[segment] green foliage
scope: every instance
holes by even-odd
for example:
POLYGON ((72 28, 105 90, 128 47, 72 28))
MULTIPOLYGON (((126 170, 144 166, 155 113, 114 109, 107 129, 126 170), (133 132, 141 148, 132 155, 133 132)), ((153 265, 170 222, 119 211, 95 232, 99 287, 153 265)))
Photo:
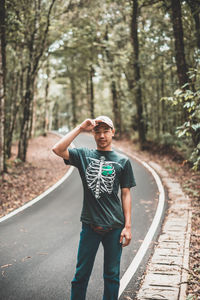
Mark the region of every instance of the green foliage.
POLYGON ((181 105, 184 111, 186 117, 184 123, 176 128, 176 133, 177 137, 188 143, 188 140, 192 144, 191 151, 190 160, 193 164, 194 170, 198 170, 200 166, 200 86, 195 86, 195 82, 199 83, 200 74, 197 69, 195 69, 190 71, 190 80, 193 80, 193 82, 188 83, 183 86, 182 89, 177 89, 174 93, 174 97, 167 97, 161 99, 168 102, 172 106, 176 106, 181 105))
POLYGON ((192 68, 189 74, 191 82, 179 89, 174 44, 174 35, 170 15, 170 9, 165 6, 163 1, 138 1, 139 5, 138 31, 139 47, 138 63, 140 68, 141 79, 135 82, 134 77, 134 64, 131 34, 131 16, 132 8, 131 1, 92 0, 86 1, 77 0, 67 1, 61 0, 56 2, 50 20, 51 22, 46 42, 42 44, 48 10, 51 0, 39 1, 23 1, 6 1, 7 9, 7 86, 6 113, 6 138, 10 137, 12 128, 14 128, 14 136, 19 139, 20 125, 24 115, 23 108, 26 91, 27 76, 29 71, 35 71, 35 85, 30 87, 33 101, 30 107, 30 114, 29 127, 33 123, 32 132, 39 133, 47 117, 50 130, 66 125, 70 128, 84 119, 91 116, 91 82, 93 86, 94 115, 106 114, 114 119, 116 104, 113 100, 113 92, 112 87, 114 82, 118 109, 118 115, 116 119, 120 122, 122 133, 136 138, 138 134, 138 116, 136 90, 140 85, 142 96, 143 120, 148 138, 160 144, 174 146, 185 153, 186 159, 190 157, 196 170, 199 166, 199 135, 200 125, 199 100, 200 96, 199 77, 199 50, 197 44, 197 34, 193 15, 186 1, 182 1, 182 18, 184 33, 186 63, 192 68), (47 71, 47 60, 49 60, 49 75, 47 71), (38 61, 41 50, 43 54, 38 61), (47 92, 47 82, 49 86, 47 92))
POLYGON ((193 163, 193 168, 195 171, 199 170, 200 166, 200 142, 194 149, 192 153, 190 158, 193 163))
POLYGON ((174 136, 171 133, 167 132, 165 133, 160 137, 159 138, 157 141, 162 145, 170 146, 174 146, 174 145, 178 146, 177 141, 174 140, 174 136))
POLYGON ((187 300, 196 300, 197 299, 196 296, 189 294, 186 299, 187 300))

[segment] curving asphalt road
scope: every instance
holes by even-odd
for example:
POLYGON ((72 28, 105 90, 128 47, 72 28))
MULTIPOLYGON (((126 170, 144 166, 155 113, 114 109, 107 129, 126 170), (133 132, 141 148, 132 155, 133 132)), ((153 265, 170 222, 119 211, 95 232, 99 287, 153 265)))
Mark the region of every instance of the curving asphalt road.
MULTIPOLYGON (((0 223, 0 300, 64 300, 69 300, 70 296, 70 283, 74 274, 79 236, 81 225, 80 220, 80 216, 82 204, 82 190, 81 181, 76 168, 69 177, 57 188, 37 203, 14 216, 0 223)), ((123 250, 121 266, 121 277, 122 277, 140 246, 150 226, 156 210, 158 198, 158 189, 152 176, 141 164, 131 159, 131 161, 136 179, 137 187, 132 189, 132 196, 133 200, 132 211, 132 227, 133 239, 130 245, 123 250)), ((89 284, 87 296, 87 300, 101 300, 103 287, 102 272, 103 251, 100 246, 96 259, 92 275, 89 284)), ((95 147, 92 136, 81 134, 75 139, 75 146, 82 146, 95 147)), ((131 288, 133 292, 138 284, 137 278, 133 278, 131 284, 131 288)), ((119 299, 125 299, 124 293, 119 299)))

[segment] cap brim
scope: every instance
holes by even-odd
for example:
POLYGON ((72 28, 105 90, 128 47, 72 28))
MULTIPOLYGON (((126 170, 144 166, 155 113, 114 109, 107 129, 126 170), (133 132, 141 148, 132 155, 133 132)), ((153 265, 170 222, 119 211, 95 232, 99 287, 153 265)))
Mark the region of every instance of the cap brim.
POLYGON ((101 124, 103 123, 104 124, 113 129, 113 125, 112 127, 110 123, 109 125, 107 122, 99 120, 97 120, 95 121, 99 123, 93 128, 95 128, 101 124))

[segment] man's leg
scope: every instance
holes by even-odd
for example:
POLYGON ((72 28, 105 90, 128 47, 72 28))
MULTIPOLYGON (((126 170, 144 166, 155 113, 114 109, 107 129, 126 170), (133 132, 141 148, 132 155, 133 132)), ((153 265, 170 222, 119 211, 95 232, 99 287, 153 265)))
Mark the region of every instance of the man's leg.
POLYGON ((80 235, 80 239, 77 259, 76 272, 74 277, 72 281, 71 296, 71 300, 85 300, 87 287, 88 283, 92 270, 95 258, 100 242, 102 238, 99 234, 95 232, 91 229, 90 225, 83 224, 82 229, 82 231, 80 235))
POLYGON ((102 241, 102 242, 104 249, 104 291, 103 300, 117 300, 118 298, 119 287, 120 281, 120 262, 122 251, 122 247, 120 243, 119 243, 121 231, 121 229, 115 229, 105 235, 102 241))

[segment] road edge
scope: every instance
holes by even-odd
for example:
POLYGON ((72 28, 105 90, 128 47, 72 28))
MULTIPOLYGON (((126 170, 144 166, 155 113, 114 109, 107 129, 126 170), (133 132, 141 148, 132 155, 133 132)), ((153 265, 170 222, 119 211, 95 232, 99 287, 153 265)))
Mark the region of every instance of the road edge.
MULTIPOLYGON (((158 188, 159 193, 158 202, 158 203, 154 217, 150 227, 139 249, 133 259, 131 263, 122 277, 120 281, 120 286, 118 298, 120 298, 120 297, 125 290, 131 279, 137 271, 143 259, 151 244, 160 223, 164 211, 165 203, 165 194, 164 187, 160 178, 157 172, 146 162, 145 162, 138 157, 129 152, 128 153, 126 150, 126 154, 134 160, 135 160, 143 166, 146 170, 150 172, 154 179, 158 188)), ((125 153, 120 147, 116 148, 124 153, 125 153)))
POLYGON ((191 206, 191 200, 183 191, 178 181, 170 178, 168 172, 155 162, 150 161, 149 163, 160 175, 168 191, 169 199, 169 207, 165 219, 163 223, 162 230, 152 256, 149 261, 145 274, 143 277, 141 285, 136 297, 137 300, 154 299, 186 300, 187 296, 187 284, 189 264, 189 250, 191 230, 192 213, 191 206))

